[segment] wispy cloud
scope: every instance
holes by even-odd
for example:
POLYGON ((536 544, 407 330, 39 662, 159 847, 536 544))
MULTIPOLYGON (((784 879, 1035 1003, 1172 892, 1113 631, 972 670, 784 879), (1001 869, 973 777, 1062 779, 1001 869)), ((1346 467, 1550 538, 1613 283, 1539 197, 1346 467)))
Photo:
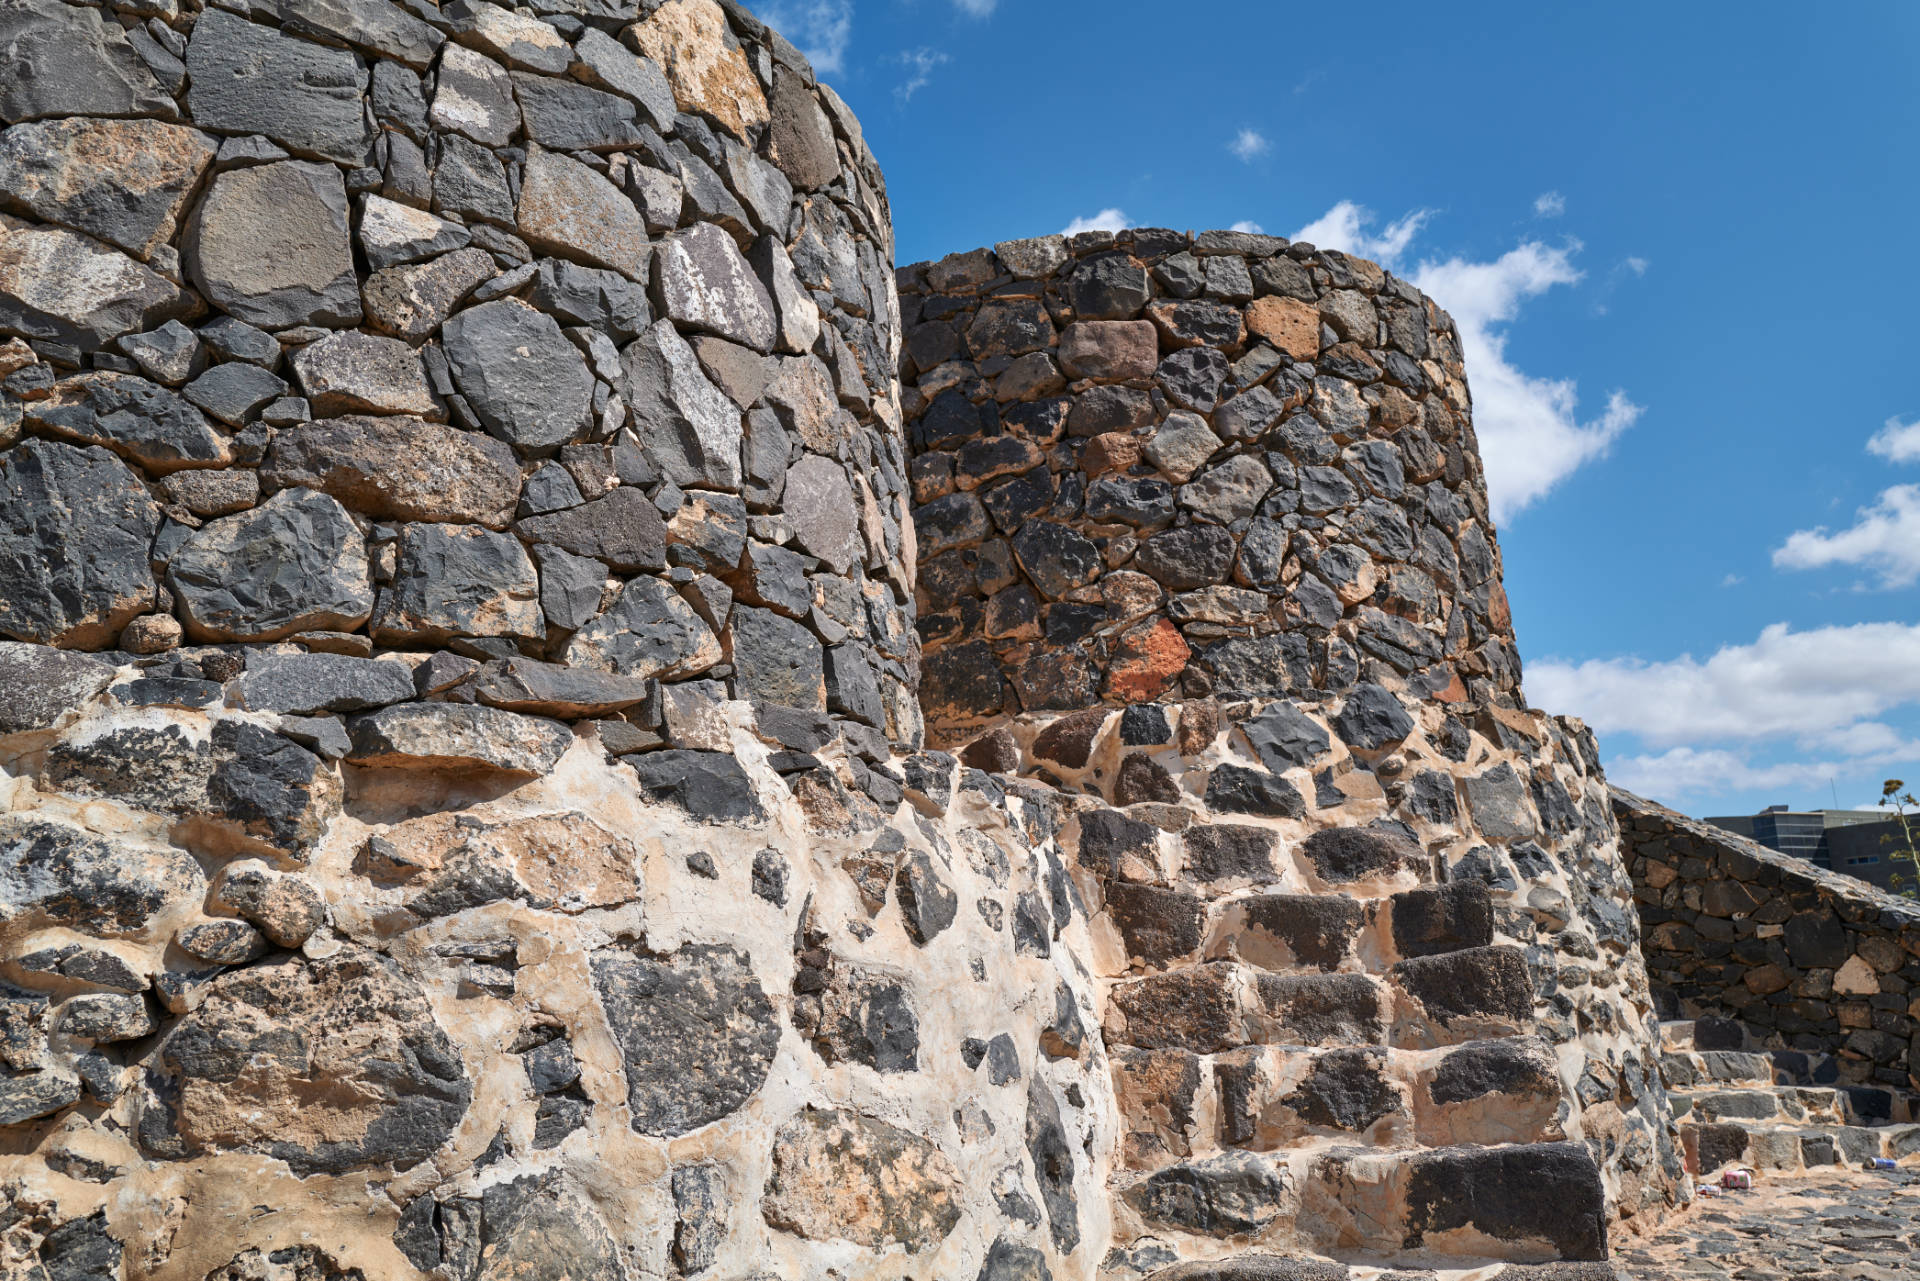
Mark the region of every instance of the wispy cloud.
POLYGON ((1391 266, 1397 264, 1415 237, 1431 216, 1431 210, 1417 210, 1390 224, 1376 237, 1366 229, 1376 220, 1372 212, 1352 201, 1341 201, 1320 218, 1297 231, 1292 239, 1305 241, 1319 248, 1337 250, 1373 259, 1391 266))
POLYGON ((1609 758, 1606 767, 1609 780, 1622 787, 1669 801, 1684 797, 1708 797, 1761 790, 1818 787, 1823 791, 1830 780, 1871 768, 1911 759, 1920 745, 1907 744, 1900 750, 1840 759, 1796 759, 1767 763, 1754 762, 1748 755, 1723 749, 1676 748, 1658 754, 1633 754, 1609 758))
MULTIPOLYGON (((1578 415, 1577 383, 1570 379, 1531 378, 1506 357, 1508 329, 1519 317, 1522 304, 1556 286, 1576 284, 1584 276, 1571 262, 1581 246, 1575 240, 1558 247, 1531 240, 1492 261, 1423 261, 1409 271, 1410 280, 1451 312, 1459 329, 1474 400, 1474 412, 1495 518, 1503 521, 1537 501, 1584 464, 1602 456, 1643 411, 1620 391, 1611 393, 1600 416, 1583 422, 1578 415)), ((1431 216, 1430 210, 1415 210, 1374 233, 1375 215, 1352 201, 1342 201, 1293 238, 1373 259, 1405 271, 1408 250, 1431 216)))
MULTIPOLYGON (((1845 737, 1899 707, 1920 702, 1920 625, 1869 623, 1794 631, 1784 622, 1767 626, 1752 644, 1725 646, 1703 661, 1686 654, 1670 661, 1646 662, 1633 658, 1592 660, 1575 665, 1552 660, 1530 664, 1527 674, 1528 697, 1537 704, 1581 716, 1599 732, 1631 733, 1653 748, 1789 739, 1843 746, 1850 741, 1845 737)), ((1884 747, 1890 740, 1876 727, 1874 745, 1884 747)))
POLYGON ((1232 224, 1230 230, 1240 233, 1255 234, 1264 234, 1264 229, 1259 223, 1251 221, 1242 221, 1232 224))
POLYGON ((762 0, 755 7, 759 17, 779 31, 801 49, 817 71, 826 74, 842 74, 845 70, 845 55, 852 36, 853 0, 762 0))
POLYGON ((1920 757, 1920 745, 1882 719, 1920 702, 1920 626, 1890 623, 1831 626, 1796 632, 1783 622, 1766 627, 1752 644, 1725 646, 1703 661, 1689 655, 1663 662, 1611 658, 1572 664, 1552 660, 1532 663, 1526 676, 1530 701, 1584 718, 1603 738, 1631 735, 1645 751, 1608 755, 1608 774, 1625 787, 1669 798, 1816 784, 1879 766, 1920 757))
POLYGON ((943 52, 924 47, 916 50, 904 51, 899 56, 899 62, 909 70, 908 78, 895 88, 895 96, 903 106, 922 88, 930 82, 934 69, 950 61, 949 56, 943 52))
POLYGON ((1546 192, 1537 197, 1533 205, 1536 216, 1543 218, 1556 218, 1564 215, 1566 208, 1566 199, 1558 190, 1546 192))
POLYGON ((1650 267, 1650 263, 1646 258, 1637 256, 1628 256, 1621 261, 1620 268, 1630 272, 1637 277, 1644 277, 1650 267))
POLYGON ((1061 234, 1071 236, 1094 230, 1119 231, 1132 225, 1131 220, 1123 210, 1113 207, 1107 207, 1090 217, 1079 217, 1072 220, 1061 234))
POLYGON ((1583 465, 1601 457, 1644 411, 1620 390, 1611 391, 1599 417, 1581 421, 1575 380, 1530 377, 1507 358, 1508 327, 1519 317, 1522 303, 1557 285, 1573 285, 1583 277, 1570 261, 1578 243, 1557 247, 1529 241, 1490 263, 1458 259, 1422 263, 1411 279, 1452 313, 1458 326, 1474 398, 1475 420, 1487 472, 1490 498, 1496 519, 1501 521, 1535 503, 1583 465))
POLYGON ((1920 419, 1904 424, 1895 416, 1887 420, 1882 430, 1870 439, 1867 448, 1872 453, 1895 463, 1920 462, 1920 419))
MULTIPOLYGON (((1773 554, 1773 565, 1781 569, 1810 570, 1844 565, 1869 569, 1878 575, 1881 587, 1892 588, 1906 587, 1920 579, 1920 485, 1906 484, 1883 489, 1873 504, 1857 510, 1853 526, 1831 533, 1825 525, 1794 532, 1773 554)), ((1889 419, 1867 443, 1868 452, 1895 463, 1920 462, 1920 420, 1903 424, 1897 417, 1889 419)))
POLYGON ((954 0, 955 7, 969 16, 983 18, 991 15, 996 9, 998 0, 954 0))
POLYGON ((1833 533, 1823 526, 1795 532, 1773 554, 1773 563, 1778 569, 1809 570, 1838 566, 1857 566, 1877 572, 1883 588, 1907 587, 1920 579, 1920 485, 1908 484, 1885 489, 1872 505, 1859 509, 1853 526, 1833 533))
POLYGON ((1271 144, 1265 136, 1251 127, 1241 129, 1229 145, 1229 150, 1241 161, 1250 163, 1268 152, 1271 144))

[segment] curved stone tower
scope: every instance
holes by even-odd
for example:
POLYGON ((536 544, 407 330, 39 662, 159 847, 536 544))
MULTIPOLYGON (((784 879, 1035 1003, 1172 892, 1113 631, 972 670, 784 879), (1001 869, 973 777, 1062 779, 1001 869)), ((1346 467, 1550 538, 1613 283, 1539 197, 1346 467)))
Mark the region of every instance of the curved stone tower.
POLYGON ((1526 710, 1455 326, 1429 299, 1371 262, 1259 235, 1139 230, 1015 242, 902 269, 905 405, 914 457, 923 704, 930 736, 973 766, 1046 784, 1070 800, 1065 846, 1089 913, 1122 1134, 1109 1179, 1116 1247, 1103 1276, 1131 1278, 1174 1260, 1305 1253, 1374 1261, 1401 1256, 1600 1260, 1616 1217, 1655 1216, 1684 1192, 1633 905, 1593 741, 1583 727, 1526 710))
POLYGON ((1179 1262, 1276 1254, 1371 1261, 1596 1258, 1610 1220, 1664 1203, 1673 1174, 1629 906, 1589 739, 1522 707, 1457 357, 1446 318, 1372 266, 1267 240, 1157 235, 1023 243, 910 271, 906 356, 885 185, 850 111, 776 32, 720 0, 236 0, 218 5, 0 2, 0 1240, 8 1272, 73 1281, 825 1281, 1258 1275, 1179 1262))

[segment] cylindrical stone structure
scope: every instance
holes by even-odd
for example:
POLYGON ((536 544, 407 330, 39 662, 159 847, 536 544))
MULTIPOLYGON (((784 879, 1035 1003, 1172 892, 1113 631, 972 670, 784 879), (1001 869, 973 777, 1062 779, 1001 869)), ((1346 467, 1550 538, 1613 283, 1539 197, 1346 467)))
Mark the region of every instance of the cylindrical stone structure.
POLYGON ((1110 1236, 1102 1189, 1114 1107, 1084 957, 1090 945, 1057 846, 1058 799, 920 753, 912 539, 898 388, 898 314, 886 189, 855 118, 795 49, 738 5, 707 0, 479 0, 90 5, 0 3, 0 834, 0 1225, 9 1273, 102 1281, 574 1281, 1091 1274, 1110 1236))
POLYGON ((793 47, 732 0, 226 0, 0 1, 0 1227, 8 1270, 69 1281, 1079 1281, 1269 1275, 1267 1255, 1337 1278, 1346 1266, 1599 1258, 1617 1216, 1652 1214, 1681 1193, 1630 902, 1590 735, 1524 707, 1451 323, 1373 265, 1264 238, 1141 232, 1022 242, 895 274, 887 190, 854 116, 793 47))
POLYGON ((1277 1253, 1375 1261, 1602 1260, 1620 1218, 1652 1219, 1686 1194, 1629 884, 1591 734, 1526 707, 1456 329, 1444 310, 1376 264, 1272 236, 1138 229, 1016 241, 901 269, 903 401, 913 456, 924 711, 930 739, 979 769, 1026 778, 1069 798, 1068 864, 1088 908, 1122 1137, 1108 1179, 1116 1233, 1106 1276, 1215 1274, 1196 1261, 1277 1253))

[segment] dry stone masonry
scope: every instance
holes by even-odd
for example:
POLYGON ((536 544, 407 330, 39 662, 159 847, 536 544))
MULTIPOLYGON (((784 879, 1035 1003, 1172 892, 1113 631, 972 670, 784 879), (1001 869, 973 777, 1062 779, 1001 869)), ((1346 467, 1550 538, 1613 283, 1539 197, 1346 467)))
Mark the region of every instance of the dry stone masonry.
POLYGON ((725 0, 123 0, 0 0, 0 1212, 4 1275, 63 1281, 1008 1281, 1345 1279, 1349 1264, 1569 1280, 1607 1275, 1612 1241, 1687 1196, 1628 884, 1590 735, 1525 707, 1452 322, 1375 265, 1265 237, 1144 232, 1019 242, 895 272, 886 186, 854 116, 779 34, 725 0))
POLYGON ((1138 230, 1016 242, 902 269, 904 400, 913 453, 924 708, 930 737, 976 767, 1032 778, 1074 798, 1073 872, 1090 911, 1122 1137, 1109 1180, 1117 1233, 1103 1276, 1143 1276, 1176 1261, 1272 1251, 1383 1258, 1410 1251, 1534 1259, 1603 1260, 1617 1219, 1658 1215, 1682 1182, 1631 899, 1591 735, 1525 708, 1454 325, 1429 299, 1371 263, 1266 236, 1138 230))
POLYGON ((1920 906, 1853 878, 1829 872, 1616 788, 1611 793, 1645 930, 1642 944, 1656 1000, 1666 1017, 1667 1077, 1683 1120, 1682 1134, 1702 1173, 1730 1161, 1783 1170, 1920 1156, 1920 928, 1920 906))

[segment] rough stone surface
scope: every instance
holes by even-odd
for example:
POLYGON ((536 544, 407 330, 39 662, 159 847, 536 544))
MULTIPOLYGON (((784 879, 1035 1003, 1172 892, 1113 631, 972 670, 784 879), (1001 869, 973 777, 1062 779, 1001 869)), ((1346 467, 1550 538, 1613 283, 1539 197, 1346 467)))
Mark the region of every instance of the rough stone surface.
POLYGON ((6 212, 0 215, 0 602, 6 606, 0 858, 0 1180, 10 1264, 25 1275, 293 1281, 371 1277, 938 1277, 1134 1281, 1156 1274, 1310 1278, 1492 1271, 1516 1259, 1589 1269, 1596 1235, 1649 1223, 1685 1197, 1688 1162, 1907 1158, 1902 929, 1840 897, 1782 915, 1743 863, 1625 876, 1590 734, 1526 708, 1452 320, 1374 263, 1250 233, 1136 230, 1019 241, 895 270, 886 183, 845 103, 744 6, 718 0, 572 0, 531 9, 332 0, 102 9, 19 0, 0 8, 6 212), (1666 948, 1692 947, 1832 1048, 1769 1061, 1761 1031, 1718 1017, 1661 1029, 1640 956, 1634 895, 1666 948))
POLYGON ((160 511, 127 468, 104 449, 29 440, 0 458, 0 593, 0 632, 14 639, 78 649, 106 649, 126 623, 149 608, 156 591, 146 555, 160 522, 160 511))
POLYGON ((539 775, 550 771, 573 740, 562 724, 487 707, 424 703, 395 706, 355 718, 349 724, 353 745, 350 761, 414 769, 489 770, 512 774, 539 775))
POLYGON ((212 522, 186 540, 169 563, 168 585, 180 600, 188 628, 195 636, 210 640, 269 640, 311 630, 352 630, 366 621, 374 605, 363 538, 338 501, 308 490, 284 490, 254 510, 212 522))
POLYGON ((580 432, 590 418, 594 381, 580 352, 568 342, 554 319, 517 300, 502 299, 459 312, 443 327, 445 351, 456 383, 489 431, 521 450, 548 450, 580 432))
POLYGON ((271 330, 307 324, 351 325, 360 321, 362 310, 350 243, 346 191, 338 169, 326 165, 291 160, 219 173, 187 225, 183 259, 207 300, 236 318, 271 330))
POLYGON ((307 423, 277 434, 260 471, 263 483, 276 488, 304 487, 328 494, 353 511, 375 519, 475 523, 498 529, 510 523, 520 492, 520 473, 508 446, 489 437, 407 417, 348 417, 307 423))
POLYGON ((213 158, 217 146, 211 138, 191 128, 155 120, 64 119, 21 124, 0 133, 0 186, 5 202, 25 215, 80 231, 147 261, 157 247, 172 240, 186 202, 213 158))
POLYGON ((721 947, 692 947, 662 958, 616 949, 595 955, 592 965, 594 987, 618 1041, 625 1067, 632 1128, 642 1134, 684 1135, 731 1114, 747 1103, 764 1083, 779 1038, 771 1004, 737 951, 721 947))
POLYGON ((935 1246, 953 1230, 962 1215, 956 1196, 960 1179, 953 1165, 928 1141, 876 1119, 843 1111, 806 1109, 780 1131, 775 1140, 774 1163, 762 1204, 768 1222, 814 1240, 838 1239, 873 1248, 902 1244, 911 1254, 935 1246))

